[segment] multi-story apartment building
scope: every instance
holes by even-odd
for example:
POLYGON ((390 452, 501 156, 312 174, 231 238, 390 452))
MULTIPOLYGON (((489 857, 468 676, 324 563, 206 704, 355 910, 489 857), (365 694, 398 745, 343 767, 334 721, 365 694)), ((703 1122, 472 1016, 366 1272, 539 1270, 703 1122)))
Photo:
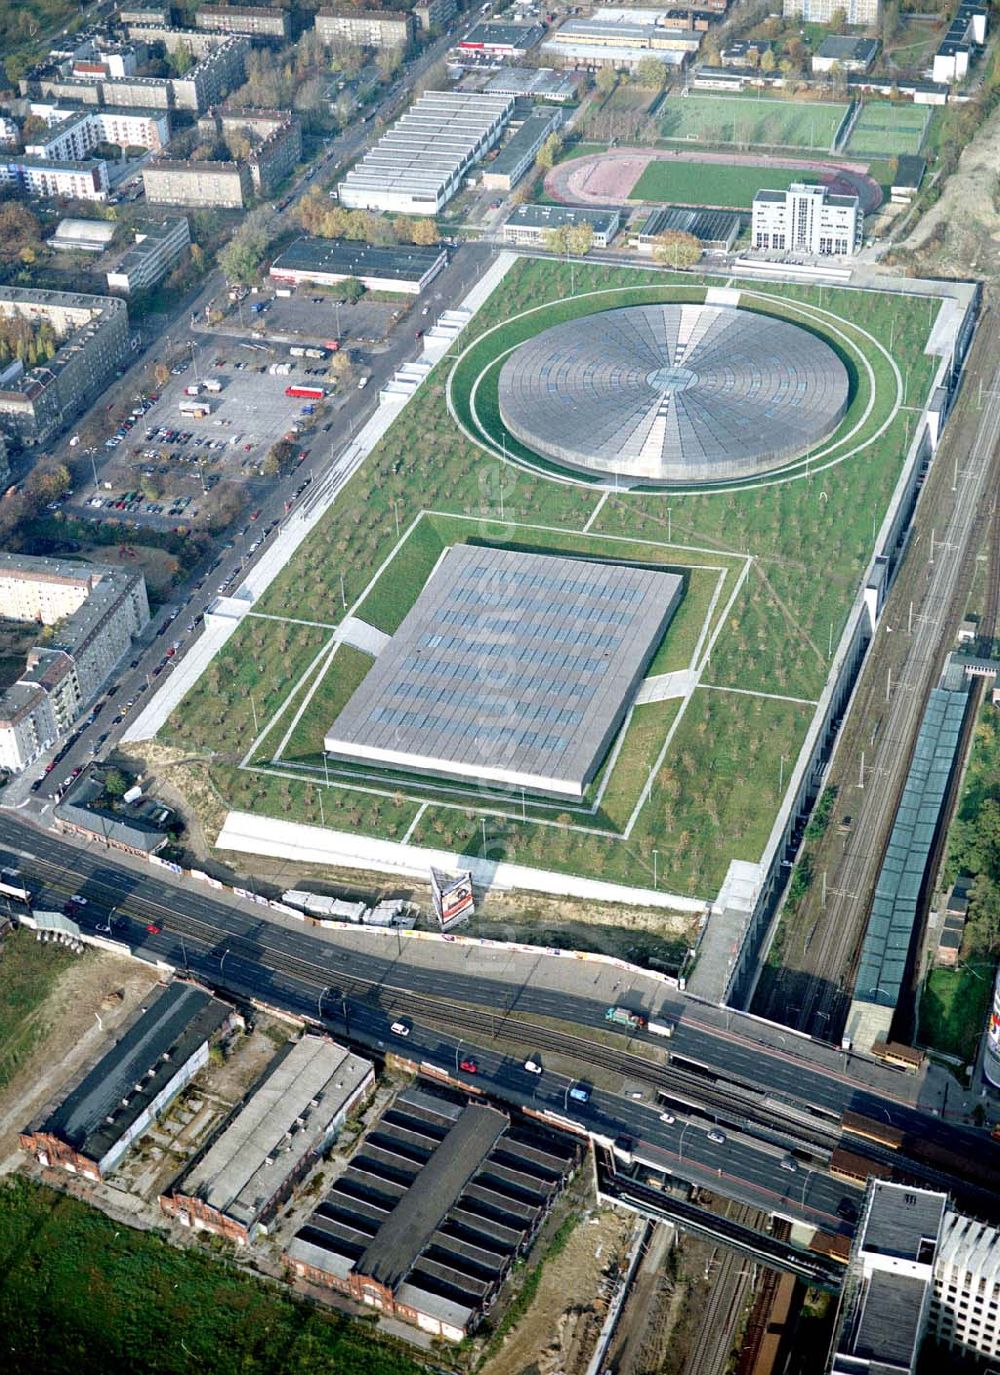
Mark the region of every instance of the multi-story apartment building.
POLYGON ((129 346, 128 312, 125 303, 117 298, 70 293, 0 287, 0 316, 20 316, 49 322, 62 343, 60 349, 48 363, 7 378, 0 387, 0 430, 19 435, 26 443, 43 440, 101 395, 127 357, 129 346))
POLYGON ((415 31, 414 17, 407 12, 384 10, 361 10, 350 8, 325 8, 317 11, 315 23, 316 31, 325 44, 330 45, 338 41, 373 49, 408 49, 412 43, 415 31))
POLYGON ((183 50, 199 62, 226 41, 227 33, 189 28, 176 28, 145 22, 130 24, 129 29, 130 39, 150 45, 161 45, 169 56, 183 50))
POLYGON ((195 17, 195 23, 198 28, 224 32, 243 34, 258 40, 288 42, 291 37, 291 18, 289 12, 278 8, 232 5, 207 5, 199 8, 195 17))
POLYGON ((124 147, 142 147, 158 152, 169 140, 170 128, 169 115, 164 111, 80 107, 76 109, 54 103, 32 102, 30 113, 46 120, 50 127, 46 134, 26 146, 26 153, 32 157, 55 160, 82 160, 88 158, 99 143, 109 143, 124 147))
POLYGON ((751 239, 754 249, 763 251, 802 252, 817 256, 851 256, 862 248, 864 219, 858 196, 833 194, 827 186, 792 183, 786 191, 759 190, 753 199, 751 239))
POLYGON ((145 23, 169 26, 173 23, 174 7, 153 2, 146 4, 139 0, 139 3, 126 4, 120 7, 117 18, 120 25, 126 27, 134 23, 145 23))
POLYGON ((906 1185, 871 1180, 851 1253, 829 1369, 832 1375, 881 1375, 885 1370, 912 1375, 925 1337, 942 1344, 958 1355, 992 1363, 1000 1353, 1000 1230, 957 1213, 946 1194, 906 1185))
POLYGON ((0 155, 0 184, 15 186, 27 195, 35 197, 52 197, 96 201, 104 201, 108 198, 109 184, 107 164, 101 160, 86 159, 78 161, 66 159, 55 160, 28 156, 29 155, 0 155))
POLYGON ((231 91, 242 84, 246 78, 246 59, 251 47, 249 39, 240 35, 233 35, 225 38, 222 44, 204 57, 185 77, 172 79, 173 101, 177 108, 201 112, 224 101, 231 91))
POLYGON ((196 208, 243 208, 249 199, 252 187, 249 168, 243 164, 216 161, 194 162, 165 159, 152 161, 142 170, 146 199, 149 204, 181 205, 196 208))
POLYGON ((421 30, 425 32, 431 31, 444 32, 456 16, 458 11, 457 0, 419 0, 414 7, 413 13, 421 30))
POLYGON ((88 81, 101 79, 102 77, 127 78, 134 75, 140 62, 145 60, 145 46, 137 47, 132 44, 112 44, 102 43, 99 47, 95 44, 93 52, 75 57, 70 62, 68 74, 88 81))
POLYGON ((11 554, 0 554, 0 615, 8 619, 53 627, 50 641, 29 651, 26 669, 17 682, 0 695, 0 765, 14 772, 20 772, 68 731, 125 654, 130 651, 133 639, 150 619, 143 576, 124 569, 11 554))
POLYGON ((302 148, 301 126, 298 120, 287 111, 224 106, 202 117, 198 123, 199 133, 210 138, 237 136, 246 136, 252 144, 252 150, 246 160, 253 188, 258 195, 270 195, 292 171, 301 158, 302 148))
POLYGON ((168 78, 147 78, 133 77, 129 79, 103 80, 92 88, 92 95, 73 94, 74 87, 50 85, 41 93, 61 97, 81 99, 90 104, 123 108, 137 108, 141 110, 169 110, 173 105, 173 82, 168 78))
POLYGON ((847 23, 852 26, 877 27, 880 21, 881 0, 783 0, 783 17, 793 19, 800 19, 806 22, 822 24, 830 23, 835 14, 845 14, 847 23))
POLYGON ((122 292, 128 295, 150 289, 162 280, 183 255, 190 242, 190 233, 187 219, 181 216, 136 230, 136 242, 115 269, 106 273, 109 290, 122 292))

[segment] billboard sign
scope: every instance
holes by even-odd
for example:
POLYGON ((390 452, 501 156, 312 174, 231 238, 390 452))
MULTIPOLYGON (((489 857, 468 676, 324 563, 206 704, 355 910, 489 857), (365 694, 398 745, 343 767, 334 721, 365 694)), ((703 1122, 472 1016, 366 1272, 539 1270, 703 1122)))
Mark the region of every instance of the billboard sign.
POLYGON ((442 930, 446 931, 468 920, 475 912, 471 872, 465 871, 452 875, 433 868, 430 872, 434 909, 442 930))

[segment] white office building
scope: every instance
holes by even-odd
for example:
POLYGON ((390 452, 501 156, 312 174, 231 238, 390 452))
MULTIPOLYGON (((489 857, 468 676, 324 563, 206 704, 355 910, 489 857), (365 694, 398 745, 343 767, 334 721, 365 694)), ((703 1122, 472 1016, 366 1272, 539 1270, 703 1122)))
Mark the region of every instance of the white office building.
POLYGON ((515 106, 514 98, 467 92, 429 92, 420 97, 339 184, 340 203, 349 208, 429 216, 436 215, 460 187, 468 170, 497 144, 515 106))
POLYGON ((833 194, 827 186, 792 183, 786 191, 759 190, 753 199, 751 236, 753 248, 759 251, 800 252, 815 256, 851 256, 862 248, 864 219, 858 196, 833 194))

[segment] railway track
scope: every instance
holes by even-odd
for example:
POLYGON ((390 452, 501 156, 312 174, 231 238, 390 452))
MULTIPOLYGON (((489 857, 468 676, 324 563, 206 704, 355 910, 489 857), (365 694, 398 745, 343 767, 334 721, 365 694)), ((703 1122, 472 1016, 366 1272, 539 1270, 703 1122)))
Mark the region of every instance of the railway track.
MULTIPOLYGON (((707 1269, 715 1262, 718 1266, 701 1326, 701 1338, 684 1368, 684 1375, 727 1375, 740 1318, 756 1279, 758 1267, 746 1256, 717 1246, 711 1255, 707 1269)), ((729 1210, 729 1215, 736 1221, 760 1231, 766 1230, 768 1217, 751 1207, 740 1205, 729 1210)))
MULTIPOLYGON (((978 551, 986 536, 1000 471, 1000 321, 994 309, 985 309, 969 363, 970 376, 931 469, 917 511, 910 548, 883 614, 835 754, 830 780, 839 786, 838 813, 853 814, 853 827, 836 861, 834 839, 826 844, 835 864, 828 878, 821 879, 827 894, 825 909, 814 892, 803 906, 803 924, 786 944, 784 974, 753 1007, 757 1013, 836 1043, 846 1021, 870 904, 929 691, 934 686, 966 605, 978 551), (990 384, 982 390, 982 412, 970 378, 977 372, 990 384)), ((995 579, 991 579, 992 599, 997 596, 995 579)))

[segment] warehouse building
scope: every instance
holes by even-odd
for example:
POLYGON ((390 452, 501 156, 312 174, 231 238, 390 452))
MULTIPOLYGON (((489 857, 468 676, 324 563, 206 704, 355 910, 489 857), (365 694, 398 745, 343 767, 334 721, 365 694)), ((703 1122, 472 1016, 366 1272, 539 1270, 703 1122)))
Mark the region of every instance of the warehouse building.
POLYGON ((664 233, 684 233, 698 239, 704 251, 729 252, 739 235, 743 222, 739 213, 712 209, 691 209, 680 207, 663 207, 651 212, 629 245, 650 252, 664 233))
POLYGON ((577 96, 578 79, 550 68, 515 67, 502 67, 485 88, 486 94, 513 97, 519 101, 541 101, 565 104, 574 101, 577 96))
POLYGON ((196 28, 241 34, 260 40, 288 43, 291 37, 291 16, 288 10, 260 6, 221 5, 209 5, 198 8, 195 17, 196 28))
POLYGON ((328 1147, 348 1116, 374 1091, 375 1078, 373 1064, 323 1036, 307 1036, 282 1051, 236 1115, 196 1163, 160 1201, 161 1209, 185 1226, 214 1233, 240 1245, 251 1243, 258 1232, 266 1232, 269 1222, 328 1147))
POLYGON ((74 251, 101 254, 109 247, 116 231, 115 223, 104 220, 91 220, 75 218, 65 218, 60 220, 53 235, 47 242, 51 248, 61 251, 74 251))
POLYGON ((150 617, 143 575, 111 566, 72 563, 43 557, 0 553, 0 616, 11 621, 53 627, 51 637, 29 650, 25 669, 16 682, 0 693, 0 766, 18 773, 69 731, 125 654, 150 617))
POLYGON ((195 208, 242 209, 250 198, 252 186, 249 168, 243 164, 216 161, 194 162, 169 159, 153 160, 143 168, 143 183, 148 204, 180 205, 195 208))
POLYGON ((634 70, 642 60, 652 57, 671 67, 679 67, 696 54, 701 44, 701 33, 690 28, 668 27, 659 22, 642 22, 643 12, 598 9, 590 19, 570 19, 542 45, 546 57, 560 65, 576 65, 590 69, 607 66, 620 70, 634 70))
POLYGON ((182 257, 191 241, 188 220, 182 216, 165 220, 159 224, 136 228, 135 243, 115 269, 106 273, 109 290, 122 292, 126 296, 149 290, 162 280, 182 257))
POLYGON ((493 161, 485 166, 483 172, 483 186, 487 189, 510 191, 533 166, 537 155, 551 133, 555 132, 562 124, 562 112, 557 109, 543 110, 539 109, 524 121, 493 161))
POLYGON ((878 55, 880 44, 876 39, 838 35, 829 35, 822 42, 810 61, 813 73, 828 73, 836 69, 843 72, 865 73, 871 69, 878 55))
POLYGON ((665 571, 551 555, 459 545, 447 549, 410 610, 326 735, 325 749, 334 759, 479 784, 498 783, 552 796, 580 799, 602 760, 630 704, 636 688, 683 594, 683 578, 665 571))
POLYGON ((515 106, 512 98, 457 92, 428 92, 422 95, 339 184, 339 198, 344 207, 435 216, 459 189, 468 170, 497 144, 515 106))
POLYGON ((432 1335, 458 1342, 473 1330, 494 1302, 513 1264, 528 1251, 551 1206, 577 1162, 577 1144, 571 1138, 539 1129, 482 1103, 468 1102, 456 1095, 415 1085, 401 1093, 360 1145, 348 1167, 287 1248, 285 1256, 295 1275, 317 1285, 342 1292, 382 1313, 413 1324, 432 1335))
POLYGON ((129 1149, 207 1063, 211 1043, 235 1023, 236 1013, 201 989, 181 981, 168 984, 53 1112, 27 1128, 19 1137, 20 1146, 45 1167, 57 1167, 100 1181, 116 1168, 129 1149))
POLYGON ((13 373, 8 368, 0 385, 0 430, 15 434, 28 443, 43 440, 89 405, 105 390, 129 354, 129 326, 126 306, 120 299, 75 293, 0 287, 0 316, 16 315, 50 323, 59 339, 61 348, 46 364, 13 373))
POLYGON ((827 186, 793 183, 785 190, 760 190, 755 194, 752 209, 751 243, 755 250, 786 252, 804 252, 817 256, 849 256, 859 252, 863 244, 864 217, 858 195, 833 194, 827 186))
POLYGON ((312 284, 332 286, 349 278, 356 278, 369 290, 418 295, 447 264, 447 251, 439 246, 411 246, 385 247, 363 244, 356 241, 301 238, 292 242, 272 263, 269 276, 277 282, 290 285, 312 284))
POLYGON ((541 25, 483 22, 475 25, 458 45, 457 51, 460 56, 497 60, 520 59, 536 47, 544 36, 545 30, 541 25))
POLYGON ((567 228, 586 223, 593 229, 593 247, 607 248, 620 228, 621 213, 616 209, 597 209, 550 205, 529 204, 515 207, 503 227, 502 236, 505 243, 519 246, 544 247, 546 234, 553 229, 567 228))
POLYGON ((366 10, 350 8, 325 8, 317 11, 315 22, 316 33, 327 46, 342 42, 366 48, 409 50, 415 34, 414 16, 406 12, 386 10, 366 10))

